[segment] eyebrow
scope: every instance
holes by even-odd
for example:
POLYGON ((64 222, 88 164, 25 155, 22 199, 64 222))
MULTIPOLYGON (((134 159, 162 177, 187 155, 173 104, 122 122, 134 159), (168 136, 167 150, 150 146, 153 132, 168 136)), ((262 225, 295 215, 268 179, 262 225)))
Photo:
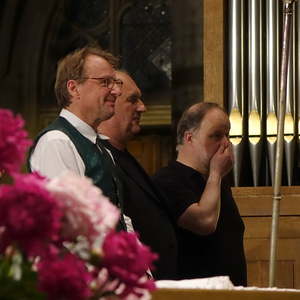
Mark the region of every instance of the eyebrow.
POLYGON ((142 99, 142 95, 137 93, 135 93, 131 94, 128 98, 128 99, 131 98, 137 98, 142 99))

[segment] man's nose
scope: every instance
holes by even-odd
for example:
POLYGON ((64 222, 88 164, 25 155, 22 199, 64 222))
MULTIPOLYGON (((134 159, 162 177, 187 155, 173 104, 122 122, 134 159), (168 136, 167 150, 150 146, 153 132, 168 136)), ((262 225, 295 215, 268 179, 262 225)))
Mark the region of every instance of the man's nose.
POLYGON ((143 101, 141 100, 138 101, 137 111, 142 112, 146 112, 147 109, 143 101))
POLYGON ((116 95, 114 96, 119 97, 122 93, 122 89, 120 85, 116 84, 115 84, 111 90, 111 94, 116 95))

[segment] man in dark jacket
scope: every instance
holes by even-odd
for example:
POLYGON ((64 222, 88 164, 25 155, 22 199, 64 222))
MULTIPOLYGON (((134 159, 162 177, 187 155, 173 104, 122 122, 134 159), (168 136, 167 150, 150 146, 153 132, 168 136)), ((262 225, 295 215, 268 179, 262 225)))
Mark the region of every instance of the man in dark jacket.
POLYGON ((124 211, 132 220, 134 229, 139 233, 141 241, 150 246, 152 250, 159 254, 159 258, 156 264, 156 269, 153 273, 155 279, 175 279, 177 275, 177 244, 173 227, 164 206, 163 196, 147 174, 137 161, 126 149, 126 145, 129 140, 139 133, 140 129, 140 123, 141 114, 146 111, 145 105, 141 99, 141 92, 131 77, 125 72, 117 70, 116 75, 117 79, 123 81, 122 93, 116 100, 114 116, 108 120, 100 124, 99 128, 99 132, 109 138, 104 142, 106 146, 111 152, 117 165, 121 168, 122 173, 121 176, 124 187, 124 211))

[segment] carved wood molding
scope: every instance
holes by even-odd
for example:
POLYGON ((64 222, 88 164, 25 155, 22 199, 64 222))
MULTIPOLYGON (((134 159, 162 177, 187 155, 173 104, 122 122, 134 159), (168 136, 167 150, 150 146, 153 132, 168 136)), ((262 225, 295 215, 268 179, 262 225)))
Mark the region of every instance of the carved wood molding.
POLYGON ((147 105, 147 112, 143 114, 141 121, 141 125, 154 125, 152 126, 161 125, 171 125, 171 105, 147 105))

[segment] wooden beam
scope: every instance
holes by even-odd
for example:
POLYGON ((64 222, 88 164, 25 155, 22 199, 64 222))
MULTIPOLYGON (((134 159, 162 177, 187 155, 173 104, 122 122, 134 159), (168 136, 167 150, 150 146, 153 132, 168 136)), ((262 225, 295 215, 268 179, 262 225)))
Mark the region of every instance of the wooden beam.
POLYGON ((224 0, 204 0, 204 4, 203 45, 204 80, 204 101, 215 102, 222 106, 224 105, 224 0))

